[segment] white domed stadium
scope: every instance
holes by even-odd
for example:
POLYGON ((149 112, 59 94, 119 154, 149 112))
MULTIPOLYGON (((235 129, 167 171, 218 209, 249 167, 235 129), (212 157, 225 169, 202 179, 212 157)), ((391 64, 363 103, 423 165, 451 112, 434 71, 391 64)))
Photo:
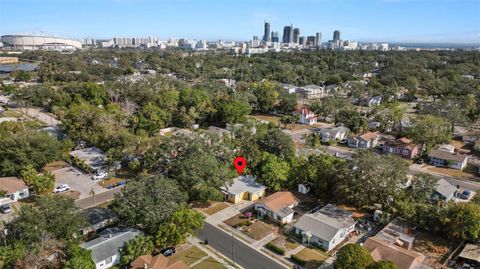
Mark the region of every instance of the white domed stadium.
POLYGON ((81 42, 77 40, 59 37, 46 36, 30 35, 5 35, 0 37, 4 48, 16 49, 21 50, 37 50, 37 49, 62 51, 67 50, 75 50, 83 48, 81 42))

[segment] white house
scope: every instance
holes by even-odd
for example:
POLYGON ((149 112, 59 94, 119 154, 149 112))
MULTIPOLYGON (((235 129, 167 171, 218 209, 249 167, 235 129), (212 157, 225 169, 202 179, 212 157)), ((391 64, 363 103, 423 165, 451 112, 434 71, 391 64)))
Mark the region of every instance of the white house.
POLYGON ((364 134, 354 137, 352 137, 348 138, 348 145, 349 147, 358 148, 372 148, 376 146, 377 145, 380 138, 380 133, 378 132, 368 132, 364 134))
POLYGON ((300 116, 299 123, 306 125, 311 125, 317 123, 317 116, 316 118, 314 112, 311 111, 305 108, 303 108, 293 112, 293 114, 297 114, 300 116))
POLYGON ((120 250, 125 244, 128 241, 135 238, 136 236, 141 234, 141 232, 137 230, 133 229, 129 229, 111 228, 113 229, 108 229, 101 233, 99 237, 81 244, 81 247, 92 251, 92 258, 96 266, 96 269, 104 269, 112 267, 120 262, 120 250))
POLYGON ((436 184, 434 193, 432 195, 432 200, 436 201, 440 201, 447 202, 455 198, 456 194, 457 196, 458 189, 457 187, 451 184, 445 180, 443 179, 439 179, 436 184))
POLYGON ((301 183, 297 185, 298 189, 297 190, 299 193, 306 194, 309 192, 310 192, 311 186, 311 184, 307 182, 302 182, 304 183, 301 183))
POLYGON ((255 203, 255 209, 259 217, 262 218, 266 216, 270 219, 281 224, 289 223, 293 220, 294 212, 292 208, 298 205, 299 201, 291 192, 286 191, 282 192, 277 192, 265 198, 260 200, 255 203))
POLYGON ((23 199, 29 197, 29 192, 28 188, 25 183, 21 180, 15 177, 3 177, 5 178, 0 178, 0 190, 6 192, 6 195, 4 197, 0 197, 0 204, 4 204, 19 201, 17 200, 23 199))
POLYGON ((466 155, 462 155, 449 152, 450 151, 440 150, 431 150, 428 156, 429 161, 432 165, 437 166, 442 166, 460 170, 463 170, 466 166, 468 161, 468 157, 466 155))
POLYGON ((331 128, 325 129, 323 129, 320 131, 321 137, 322 142, 328 142, 331 140, 341 140, 345 138, 349 132, 349 130, 347 127, 340 126, 340 127, 331 128))
POLYGON ((302 237, 303 244, 316 245, 328 251, 333 249, 346 239, 347 239, 349 234, 354 231, 356 222, 352 217, 351 213, 347 211, 330 204, 329 204, 318 211, 312 214, 311 213, 303 215, 294 226, 296 234, 302 237))

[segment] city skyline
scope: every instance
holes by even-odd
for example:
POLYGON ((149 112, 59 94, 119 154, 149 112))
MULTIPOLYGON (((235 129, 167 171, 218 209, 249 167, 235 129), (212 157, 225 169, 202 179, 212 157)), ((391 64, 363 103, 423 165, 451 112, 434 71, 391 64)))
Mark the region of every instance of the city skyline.
POLYGON ((480 43, 480 18, 476 15, 480 10, 480 0, 369 0, 365 1, 345 0, 297 0, 259 1, 247 0, 237 3, 233 6, 227 1, 218 0, 204 1, 182 0, 178 1, 126 0, 83 1, 77 0, 56 0, 48 1, 26 0, 0 0, 0 34, 37 33, 43 32, 56 35, 80 38, 88 37, 97 38, 105 38, 133 36, 156 36, 162 39, 173 37, 213 40, 250 40, 253 35, 264 37, 264 22, 269 21, 271 30, 282 34, 285 25, 300 29, 302 35, 314 35, 318 32, 323 33, 325 40, 330 39, 334 30, 340 30, 345 39, 368 41, 431 43, 480 43))

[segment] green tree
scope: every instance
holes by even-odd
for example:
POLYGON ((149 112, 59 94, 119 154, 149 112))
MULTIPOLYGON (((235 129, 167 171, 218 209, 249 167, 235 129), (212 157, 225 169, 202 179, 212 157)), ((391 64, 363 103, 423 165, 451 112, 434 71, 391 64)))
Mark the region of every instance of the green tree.
POLYGON ((71 243, 68 248, 66 253, 67 257, 67 260, 63 268, 68 269, 95 269, 95 264, 92 258, 92 251, 81 247, 77 244, 75 243, 71 243))
POLYGON ((251 89, 256 98, 256 102, 253 106, 255 111, 263 113, 269 112, 273 110, 279 94, 276 89, 274 84, 269 81, 263 81, 258 83, 252 83, 250 86, 251 89))
POLYGON ((436 145, 450 142, 452 135, 449 123, 444 119, 435 116, 429 115, 420 115, 412 120, 412 125, 409 132, 411 137, 415 142, 420 144, 424 144, 428 150, 432 149, 436 145))
POLYGON ((126 185, 119 194, 116 194, 114 200, 111 205, 112 210, 117 214, 122 222, 128 225, 137 225, 144 228, 150 233, 155 233, 160 225, 172 215, 186 200, 185 193, 181 192, 175 182, 160 175, 155 176, 141 178, 126 185))
POLYGON ((27 166, 21 173, 22 178, 26 185, 32 188, 34 192, 38 195, 46 195, 51 194, 55 185, 55 175, 50 172, 46 172, 43 174, 38 174, 31 164, 27 166))
POLYGON ((139 235, 125 243, 120 252, 120 264, 124 266, 128 266, 132 262, 138 257, 144 255, 150 255, 154 249, 154 245, 152 239, 147 236, 139 235))
POLYGON ((288 162, 284 161, 275 155, 271 154, 264 151, 262 163, 260 164, 260 168, 259 181, 268 187, 271 191, 279 191, 284 188, 288 186, 288 181, 290 170, 290 166, 288 162))
POLYGON ((480 206, 476 204, 468 203, 449 203, 445 209, 441 217, 441 222, 446 225, 449 232, 450 236, 461 239, 466 240, 476 240, 480 238, 480 206))
POLYGON ((243 123, 245 120, 245 115, 246 117, 250 113, 252 109, 249 103, 241 100, 234 100, 227 103, 225 103, 221 109, 221 117, 223 122, 232 124, 235 123, 243 123))
POLYGON ((204 224, 203 220, 204 218, 202 214, 193 209, 186 208, 182 208, 173 214, 167 222, 160 227, 156 235, 156 247, 166 247, 179 244, 184 242, 187 236, 195 233, 195 231, 202 228, 204 224))
POLYGON ((394 262, 388 261, 382 261, 384 260, 373 263, 366 268, 369 269, 401 269, 393 263, 394 262))
POLYGON ((335 269, 365 269, 373 263, 374 261, 370 254, 366 249, 359 245, 354 243, 350 243, 342 247, 337 253, 337 258, 335 262, 335 269))
POLYGON ((349 128, 352 133, 356 134, 364 132, 367 128, 367 119, 364 117, 358 112, 352 109, 348 110, 343 110, 338 113, 335 118, 335 124, 342 123, 347 127, 349 128))

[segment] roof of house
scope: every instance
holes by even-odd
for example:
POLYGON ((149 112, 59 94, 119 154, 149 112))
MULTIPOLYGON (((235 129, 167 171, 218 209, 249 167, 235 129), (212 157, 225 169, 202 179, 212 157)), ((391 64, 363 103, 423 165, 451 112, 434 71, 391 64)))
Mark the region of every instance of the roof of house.
POLYGON ((257 204, 262 204, 269 208, 272 212, 278 212, 299 202, 299 200, 294 196, 292 192, 287 191, 283 191, 281 192, 277 192, 259 201, 257 201, 257 204))
POLYGON ((374 132, 368 132, 357 137, 364 140, 365 141, 371 140, 377 137, 378 135, 379 137, 379 132, 378 131, 374 132))
POLYGON ((144 268, 153 269, 187 269, 188 267, 183 261, 170 259, 160 254, 155 256, 147 255, 140 256, 137 258, 130 264, 132 269, 146 269, 144 268))
POLYGON ((470 244, 466 244, 463 250, 462 251, 459 255, 459 257, 470 260, 479 262, 480 264, 480 246, 478 245, 470 244))
POLYGON ((452 197, 457 190, 457 187, 455 186, 443 179, 441 179, 437 181, 435 188, 436 192, 437 192, 443 196, 449 198, 447 197, 452 197))
POLYGON ((450 144, 442 144, 444 145, 440 145, 438 148, 438 150, 446 151, 452 153, 455 151, 455 146, 454 146, 450 144))
POLYGON ((229 130, 214 126, 209 126, 207 130, 204 130, 207 132, 211 134, 219 135, 220 136, 227 136, 231 135, 231 131, 229 131, 229 130))
POLYGON ((305 115, 310 114, 314 114, 314 112, 306 108, 300 108, 302 109, 298 109, 293 112, 295 113, 305 115))
POLYGON ((224 190, 232 194, 237 195, 246 192, 252 193, 256 193, 260 191, 264 190, 267 188, 265 186, 259 183, 257 183, 255 177, 251 176, 239 176, 233 180, 233 182, 230 186, 226 186, 222 188, 224 190))
POLYGON ((117 217, 115 213, 109 209, 108 208, 94 207, 93 208, 89 208, 84 210, 82 210, 82 214, 85 218, 88 224, 93 225, 102 222, 106 220, 114 219, 117 217))
POLYGON ((462 155, 456 154, 441 150, 431 150, 429 154, 429 157, 434 157, 439 159, 448 160, 459 162, 463 162, 468 158, 466 155, 462 155))
POLYGON ((2 177, 4 178, 0 178, 0 190, 3 190, 7 192, 8 194, 13 193, 19 191, 23 191, 23 190, 28 188, 25 183, 21 180, 15 177, 2 177))
POLYGON ((469 130, 462 135, 464 136, 480 136, 480 130, 474 129, 475 130, 471 130, 473 129, 469 130))
POLYGON ((402 138, 398 138, 400 139, 385 142, 385 146, 386 145, 390 147, 399 147, 403 148, 405 147, 410 149, 411 150, 418 146, 417 144, 411 143, 413 142, 409 139, 404 137, 402 138))
POLYGON ((108 258, 113 256, 118 253, 120 248, 123 247, 126 242, 132 239, 141 234, 141 232, 137 230, 133 229, 125 229, 115 228, 113 229, 108 229, 101 233, 99 237, 81 244, 81 247, 88 249, 92 251, 92 258, 95 263, 100 262, 108 258))
POLYGON ((339 127, 330 128, 326 128, 321 130, 320 131, 321 134, 326 133, 324 134, 328 133, 330 134, 343 132, 348 134, 349 130, 348 128, 343 126, 339 126, 339 127))
POLYGON ((425 258, 422 254, 416 253, 389 243, 376 237, 369 237, 363 245, 369 250, 372 257, 375 261, 384 260, 393 262, 396 265, 401 269, 411 269, 415 268, 422 263, 425 258))
MULTIPOLYGON (((319 238, 328 242, 342 229, 348 228, 352 227, 356 223, 352 217, 344 214, 338 214, 336 215, 330 212, 335 206, 331 205, 327 210, 321 210, 312 214, 306 214, 302 216, 299 220, 294 226, 319 238)), ((341 210, 336 213, 342 212, 341 210)))
POLYGON ((93 168, 98 168, 103 167, 106 163, 106 155, 104 151, 98 148, 94 147, 89 147, 91 148, 87 148, 73 151, 70 152, 70 155, 84 161, 86 164, 93 168))

